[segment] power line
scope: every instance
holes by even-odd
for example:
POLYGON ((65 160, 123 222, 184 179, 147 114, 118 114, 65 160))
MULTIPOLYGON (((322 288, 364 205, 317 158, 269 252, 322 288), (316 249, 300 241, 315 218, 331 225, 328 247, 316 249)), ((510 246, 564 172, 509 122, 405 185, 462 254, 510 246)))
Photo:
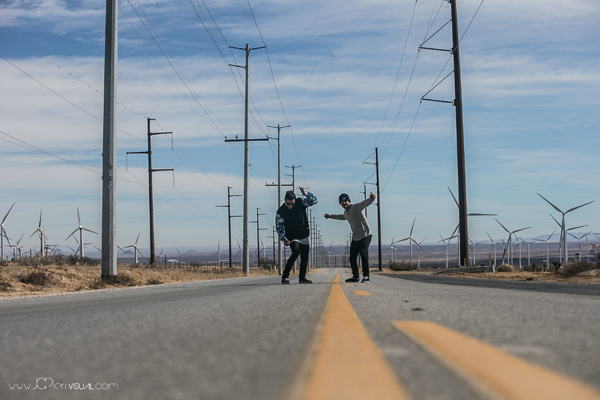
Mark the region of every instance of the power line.
MULTIPOLYGON (((247 2, 249 8, 256 27, 262 42, 265 47, 265 51, 272 78, 280 106, 285 119, 288 125, 292 126, 291 125, 284 107, 280 94, 276 81, 273 70, 268 49, 261 31, 257 21, 253 10, 249 0, 247 2)), ((295 141, 293 131, 290 127, 290 133, 292 140, 293 147, 298 161, 301 165, 301 161, 295 141)), ((307 182, 306 177, 303 170, 302 172, 304 177, 305 183, 307 182)))

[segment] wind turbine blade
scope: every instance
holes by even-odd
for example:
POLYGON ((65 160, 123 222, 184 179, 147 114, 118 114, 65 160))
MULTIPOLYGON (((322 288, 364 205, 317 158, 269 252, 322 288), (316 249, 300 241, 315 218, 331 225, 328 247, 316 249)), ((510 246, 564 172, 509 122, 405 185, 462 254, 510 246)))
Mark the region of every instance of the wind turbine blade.
POLYGON ((412 226, 410 232, 410 236, 412 236, 413 230, 416 220, 416 218, 414 218, 412 226))
POLYGON ((577 209, 589 204, 593 203, 595 201, 591 201, 589 202, 588 202, 584 204, 580 205, 576 207, 574 207, 565 212, 565 214, 566 214, 577 209))
POLYGON ((559 226, 559 228, 560 226, 562 231, 562 224, 557 221, 555 217, 554 219, 554 216, 550 214, 549 214, 552 218, 559 226))
POLYGON ((495 218, 495 219, 506 232, 510 234, 510 231, 502 224, 495 218))
POLYGON ((98 234, 97 232, 91 230, 86 228, 81 228, 84 230, 91 233, 98 234))
POLYGON ((546 240, 550 240, 550 239, 554 234, 556 232, 556 228, 548 237, 546 240))
POLYGON ((457 205, 458 208, 459 206, 459 204, 456 198, 450 188, 447 186, 448 189, 451 195, 454 200, 456 205, 457 205))
POLYGON ((541 195, 542 194, 537 193, 538 195, 539 196, 552 206, 555 210, 562 214, 564 213, 558 208, 558 207, 551 203, 551 202, 541 195))
POLYGON ((42 224, 42 211, 41 209, 40 214, 39 224, 38 228, 41 228, 42 224))
POLYGON ((469 213, 466 215, 471 216, 496 216, 499 214, 495 214, 479 213, 469 213))
POLYGON ((584 226, 579 226, 570 228, 566 230, 567 232, 572 230, 581 228, 586 226, 588 225, 582 225, 584 226))
POLYGON ((136 239, 135 244, 137 245, 141 232, 139 233, 138 234, 138 235, 136 239))
POLYGON ((16 203, 16 201, 10 208, 4 217, 1 223, 2 224, 4 223, 7 217, 12 209, 16 203))
POLYGON ((66 241, 69 237, 70 237, 74 235, 79 229, 80 228, 76 228, 72 233, 65 238, 66 241))
POLYGON ((81 226, 80 213, 78 207, 77 208, 78 222, 79 226, 81 226))
POLYGON ((523 228, 516 230, 512 232, 513 234, 527 229, 531 228, 531 226, 529 227, 523 228))
POLYGON ((495 243, 489 234, 489 233, 486 232, 487 235, 492 243, 495 243))

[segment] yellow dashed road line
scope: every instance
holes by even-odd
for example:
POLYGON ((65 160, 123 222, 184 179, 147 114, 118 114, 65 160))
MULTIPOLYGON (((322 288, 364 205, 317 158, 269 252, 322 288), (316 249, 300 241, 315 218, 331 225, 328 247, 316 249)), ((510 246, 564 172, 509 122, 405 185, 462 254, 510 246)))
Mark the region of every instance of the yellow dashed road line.
POLYGON ((466 336, 434 323, 425 321, 394 322, 396 327, 454 368, 456 368, 476 385, 485 388, 503 399, 514 400, 518 399, 527 400, 535 399, 556 400, 574 399, 581 400, 600 400, 600 393, 595 388, 591 387, 548 369, 532 364, 470 337, 466 336))
POLYGON ((403 387, 368 334, 346 297, 339 282, 339 273, 333 282, 320 337, 316 346, 316 353, 301 398, 308 400, 357 399, 398 400, 409 399, 403 387))
POLYGON ((356 295, 362 296, 360 295, 371 295, 371 293, 364 291, 356 290, 352 292, 356 295))

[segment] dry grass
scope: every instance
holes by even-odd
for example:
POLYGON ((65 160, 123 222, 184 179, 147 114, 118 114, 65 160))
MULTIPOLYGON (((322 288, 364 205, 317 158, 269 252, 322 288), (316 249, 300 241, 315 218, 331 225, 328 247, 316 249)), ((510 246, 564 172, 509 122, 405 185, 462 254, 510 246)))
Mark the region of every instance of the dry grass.
MULTIPOLYGON (((244 276, 241 268, 215 267, 205 267, 194 269, 175 269, 153 268, 146 266, 135 267, 127 266, 118 266, 116 279, 109 282, 100 278, 101 271, 99 266, 58 265, 26 266, 12 265, 0 266, 0 298, 54 293, 69 292, 147 285, 170 284, 185 282, 232 278, 244 276)), ((264 269, 251 268, 250 276, 265 275, 277 275, 277 271, 271 272, 264 269)))

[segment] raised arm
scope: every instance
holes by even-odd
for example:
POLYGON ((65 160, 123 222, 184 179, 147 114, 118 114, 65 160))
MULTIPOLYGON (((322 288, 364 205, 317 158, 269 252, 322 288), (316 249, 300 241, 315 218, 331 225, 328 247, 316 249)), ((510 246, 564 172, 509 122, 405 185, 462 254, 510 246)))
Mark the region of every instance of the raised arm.
POLYGON ((299 188, 301 192, 304 197, 302 198, 303 204, 307 207, 313 206, 314 205, 318 203, 318 201, 316 197, 310 192, 305 191, 304 187, 299 187, 299 188))

